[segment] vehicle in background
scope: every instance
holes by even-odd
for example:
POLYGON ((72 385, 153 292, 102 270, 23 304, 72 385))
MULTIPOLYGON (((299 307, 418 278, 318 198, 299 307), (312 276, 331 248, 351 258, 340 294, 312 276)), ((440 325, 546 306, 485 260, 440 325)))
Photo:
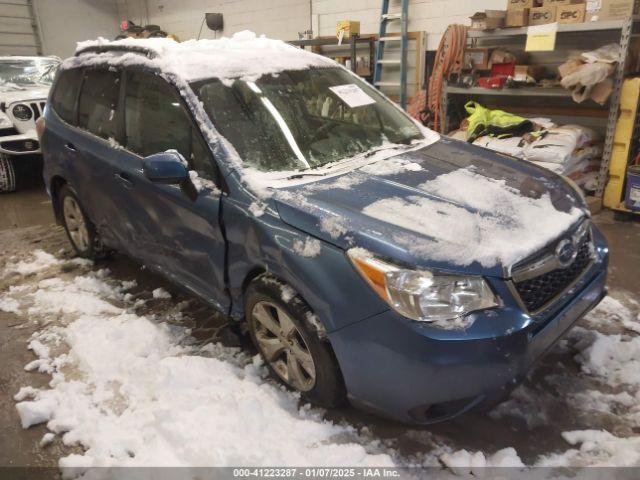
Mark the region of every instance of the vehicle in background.
POLYGON ((10 192, 18 188, 24 179, 41 171, 41 156, 40 145, 36 132, 36 122, 43 114, 49 91, 61 60, 55 57, 0 56, 0 192, 10 192))
POLYGON ((247 329, 273 377, 315 404, 332 407, 348 397, 357 406, 406 422, 429 423, 444 420, 503 398, 553 344, 604 297, 608 250, 577 187, 547 169, 445 137, 422 127, 374 88, 329 59, 245 32, 228 39, 176 43, 166 39, 86 42, 61 68, 45 115, 43 135, 44 177, 57 220, 65 227, 72 246, 81 257, 97 257, 114 248, 198 296, 247 329))

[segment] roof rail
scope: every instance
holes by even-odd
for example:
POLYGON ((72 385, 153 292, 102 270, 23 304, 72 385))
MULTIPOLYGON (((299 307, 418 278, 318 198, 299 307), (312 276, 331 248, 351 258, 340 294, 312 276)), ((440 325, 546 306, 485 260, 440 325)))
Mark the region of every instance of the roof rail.
POLYGON ((75 57, 85 53, 97 53, 120 52, 124 52, 135 53, 144 55, 150 59, 155 58, 159 55, 153 50, 142 46, 126 45, 95 45, 89 46, 80 49, 75 52, 75 57))

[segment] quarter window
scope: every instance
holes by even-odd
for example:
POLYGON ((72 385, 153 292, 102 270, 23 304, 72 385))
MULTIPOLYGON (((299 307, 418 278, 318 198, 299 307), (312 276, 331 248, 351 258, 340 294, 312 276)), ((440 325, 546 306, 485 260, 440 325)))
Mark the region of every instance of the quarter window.
POLYGON ((75 109, 75 103, 82 78, 82 70, 78 69, 65 70, 60 72, 51 101, 51 105, 55 112, 66 122, 74 125, 76 124, 75 109))
POLYGON ((150 74, 135 72, 127 72, 125 102, 125 144, 128 149, 144 157, 172 149, 177 150, 188 162, 191 169, 196 171, 200 177, 212 180, 215 178, 215 169, 208 148, 199 131, 194 125, 179 96, 174 88, 161 78, 150 74))
POLYGON ((78 125, 100 137, 107 139, 117 137, 117 128, 118 104, 120 84, 120 75, 119 71, 103 70, 86 70, 79 102, 78 125))

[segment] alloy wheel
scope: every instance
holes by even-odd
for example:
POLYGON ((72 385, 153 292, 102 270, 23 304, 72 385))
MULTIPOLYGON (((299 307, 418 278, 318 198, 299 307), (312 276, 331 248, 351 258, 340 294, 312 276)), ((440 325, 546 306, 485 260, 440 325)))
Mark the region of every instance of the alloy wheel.
POLYGON ((309 391, 316 385, 316 371, 314 361, 307 345, 291 317, 283 310, 270 302, 260 301, 254 305, 251 313, 257 344, 264 358, 283 381, 297 390, 303 392, 309 391))
POLYGON ((73 242, 79 251, 85 251, 89 249, 90 245, 89 238, 89 234, 85 220, 79 205, 73 196, 65 196, 63 203, 63 214, 66 227, 73 242))

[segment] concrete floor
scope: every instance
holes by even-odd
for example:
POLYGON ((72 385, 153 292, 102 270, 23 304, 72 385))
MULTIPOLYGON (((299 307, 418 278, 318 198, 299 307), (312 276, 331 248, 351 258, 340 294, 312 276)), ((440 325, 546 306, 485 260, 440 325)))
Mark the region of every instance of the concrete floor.
MULTIPOLYGON (((493 451, 509 446, 514 446, 524 461, 533 459, 543 451, 567 448, 558 432, 572 428, 577 415, 557 394, 555 399, 545 407, 550 411, 551 420, 549 424, 533 429, 517 419, 494 420, 485 414, 470 414, 456 420, 422 429, 412 428, 375 418, 347 407, 328 412, 327 418, 337 421, 346 421, 360 428, 364 426, 375 436, 383 440, 393 440, 400 451, 409 456, 425 451, 443 440, 469 450, 493 451)), ((24 430, 20 427, 12 397, 22 385, 45 386, 49 379, 46 375, 25 372, 23 366, 34 358, 25 346, 32 330, 23 326, 16 315, 0 312, 0 391, 0 466, 56 466, 58 457, 71 453, 70 449, 57 442, 43 450, 37 443, 46 431, 43 425, 24 430)), ((41 186, 36 185, 31 188, 17 193, 0 195, 0 270, 11 255, 37 248, 72 256, 62 229, 55 225, 49 200, 41 186)), ((609 242, 611 253, 609 289, 626 292, 635 299, 640 291, 640 222, 616 222, 611 212, 605 211, 595 216, 594 221, 603 231, 609 242)), ((139 287, 164 285, 173 294, 176 301, 187 299, 186 295, 123 256, 117 255, 107 265, 118 279, 135 279, 139 287)), ((577 368, 571 362, 571 356, 548 355, 526 383, 540 389, 546 374, 560 367, 567 371, 577 368)), ((188 313, 200 323, 200 335, 209 335, 225 321, 198 301, 192 301, 188 313)), ((0 281, 0 292, 9 287, 0 281)), ((591 428, 604 428, 599 423, 591 428)))

